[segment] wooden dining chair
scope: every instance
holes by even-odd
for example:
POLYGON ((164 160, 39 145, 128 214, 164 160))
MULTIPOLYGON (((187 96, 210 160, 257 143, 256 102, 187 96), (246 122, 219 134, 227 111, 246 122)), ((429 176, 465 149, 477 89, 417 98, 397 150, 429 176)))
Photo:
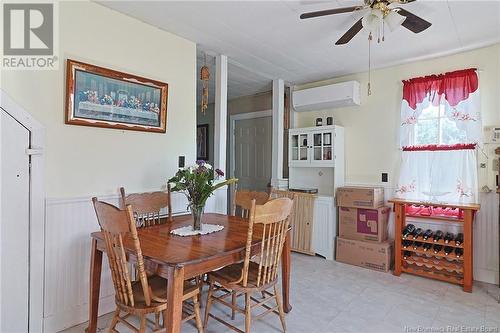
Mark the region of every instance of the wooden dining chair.
POLYGON ((236 184, 235 187, 231 212, 231 215, 235 216, 239 216, 243 218, 248 219, 250 215, 252 200, 255 199, 257 205, 262 205, 266 203, 269 199, 269 195, 267 192, 263 192, 246 190, 238 190, 236 184))
MULTIPOLYGON (((126 206, 124 210, 118 208, 110 204, 100 201, 94 197, 92 201, 103 236, 115 291, 115 302, 117 306, 108 332, 117 332, 115 328, 118 322, 122 323, 135 332, 146 332, 146 325, 149 320, 146 316, 150 314, 155 314, 154 332, 164 331, 160 326, 160 314, 163 313, 164 323, 167 317, 166 311, 167 307, 167 280, 155 275, 148 277, 146 273, 142 252, 138 236, 135 219, 130 205, 126 206), (128 260, 130 254, 136 258, 137 279, 133 282, 129 268, 130 264, 128 260), (127 318, 135 315, 140 317, 140 328, 133 326, 127 318), (134 249, 132 253, 127 253, 124 246, 125 242, 131 242, 134 249), (122 311, 125 315, 121 316, 122 311)), ((185 311, 188 315, 182 321, 194 319, 199 333, 203 333, 198 296, 200 291, 199 286, 189 281, 185 281, 183 301, 191 300, 192 304, 185 306, 185 311)))
POLYGON ((205 329, 207 328, 208 318, 212 317, 235 331, 249 333, 252 318, 251 311, 257 307, 264 307, 265 311, 252 319, 259 319, 270 313, 277 313, 280 318, 284 332, 286 332, 285 318, 280 294, 277 287, 279 265, 285 239, 289 225, 288 217, 292 209, 293 201, 288 198, 279 198, 268 202, 263 205, 256 205, 256 199, 253 200, 250 213, 244 262, 227 266, 217 271, 209 273, 208 278, 210 284, 204 322, 205 329), (236 311, 245 315, 245 332, 220 318, 210 313, 211 306, 214 301, 223 304, 236 311), (261 240, 260 251, 260 263, 251 261, 252 255, 251 250, 253 237, 257 237, 261 240), (234 295, 233 291, 245 294, 245 305, 244 309, 225 300, 229 296, 234 295), (264 292, 267 297, 263 299, 257 299, 252 296, 254 292, 264 292), (262 234, 253 235, 255 225, 262 225, 262 234), (272 307, 267 304, 273 298, 277 306, 272 307), (216 288, 216 283, 224 288, 216 288), (215 292, 223 294, 215 297, 215 292), (268 291, 273 287, 273 292, 268 291))
POLYGON ((127 205, 131 205, 133 210, 135 219, 138 227, 146 227, 172 221, 172 215, 171 194, 170 185, 167 185, 167 192, 161 191, 142 193, 137 193, 126 195, 125 190, 122 186, 120 189, 121 197, 121 205, 123 209, 127 205), (167 219, 160 219, 163 217, 162 210, 167 209, 167 219))

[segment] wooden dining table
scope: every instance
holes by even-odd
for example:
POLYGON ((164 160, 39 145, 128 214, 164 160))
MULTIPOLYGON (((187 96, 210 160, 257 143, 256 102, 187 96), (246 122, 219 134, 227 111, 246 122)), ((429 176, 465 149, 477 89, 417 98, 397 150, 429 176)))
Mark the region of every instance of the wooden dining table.
MULTIPOLYGON (((166 324, 167 332, 172 333, 181 332, 183 286, 185 280, 193 278, 225 266, 239 262, 244 259, 244 254, 247 240, 248 222, 242 218, 220 214, 206 213, 203 217, 204 223, 223 225, 224 230, 205 235, 183 237, 170 234, 171 230, 184 226, 190 225, 192 221, 191 215, 185 215, 174 217, 173 221, 159 225, 138 229, 138 235, 146 267, 149 273, 154 273, 167 279, 167 298, 168 302, 166 324)), ((102 232, 93 232, 91 236, 91 256, 90 279, 89 312, 89 321, 87 332, 96 333, 102 265, 102 259, 105 248, 102 232)), ((285 313, 291 311, 289 296, 290 278, 290 232, 288 232, 282 252, 282 293, 285 313)), ((254 225, 252 252, 257 254, 260 250, 262 231, 261 225, 254 225)), ((124 244, 131 263, 135 262, 133 242, 129 237, 125 237, 124 244)))

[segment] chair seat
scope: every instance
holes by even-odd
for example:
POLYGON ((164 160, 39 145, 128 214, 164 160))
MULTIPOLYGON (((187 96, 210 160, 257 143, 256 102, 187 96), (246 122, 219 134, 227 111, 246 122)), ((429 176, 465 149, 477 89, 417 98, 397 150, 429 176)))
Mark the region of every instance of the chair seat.
MULTIPOLYGON (((167 305, 166 301, 167 297, 167 286, 168 280, 165 279, 156 275, 148 277, 148 283, 152 293, 157 300, 152 300, 150 306, 146 305, 143 289, 140 281, 136 281, 132 282, 132 288, 134 300, 134 308, 139 309, 145 310, 149 308, 158 310, 158 308, 165 309, 167 305), (159 302, 158 299, 163 299, 159 302)), ((199 292, 197 285, 191 281, 185 281, 184 286, 184 295, 183 299, 187 299, 191 297, 199 292)), ((120 303, 120 306, 126 308, 130 308, 130 307, 120 303)))
POLYGON ((235 290, 240 290, 242 291, 252 289, 256 289, 261 290, 266 289, 273 285, 277 282, 277 278, 265 285, 257 286, 257 281, 259 269, 259 264, 251 261, 249 263, 247 286, 243 287, 240 283, 234 283, 239 280, 241 276, 244 263, 243 262, 230 265, 223 268, 219 270, 209 273, 209 279, 219 283, 225 287, 235 290))

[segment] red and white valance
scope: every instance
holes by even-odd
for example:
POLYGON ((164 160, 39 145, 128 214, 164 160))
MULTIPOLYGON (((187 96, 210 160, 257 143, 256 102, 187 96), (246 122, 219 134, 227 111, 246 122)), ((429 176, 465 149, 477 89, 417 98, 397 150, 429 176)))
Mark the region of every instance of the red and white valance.
POLYGON ((481 143, 482 133, 478 76, 475 69, 468 69, 448 73, 411 79, 403 82, 403 99, 401 109, 401 132, 400 143, 402 150, 402 161, 399 181, 395 195, 400 198, 429 201, 474 203, 478 201, 478 186, 476 145, 481 143))
POLYGON ((403 81, 403 100, 401 110, 401 134, 400 141, 401 147, 418 145, 417 135, 415 130, 423 110, 431 106, 439 107, 449 120, 454 123, 456 127, 461 133, 460 140, 452 140, 446 144, 467 143, 477 143, 481 141, 480 96, 478 82, 478 77, 476 69, 466 69, 447 73, 415 78, 403 81))

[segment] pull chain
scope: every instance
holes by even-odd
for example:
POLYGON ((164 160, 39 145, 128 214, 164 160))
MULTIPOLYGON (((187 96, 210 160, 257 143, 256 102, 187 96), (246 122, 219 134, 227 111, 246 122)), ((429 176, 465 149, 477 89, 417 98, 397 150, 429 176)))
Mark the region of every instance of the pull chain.
POLYGON ((369 48, 368 64, 369 68, 368 73, 368 86, 367 93, 369 97, 371 94, 371 42, 373 38, 372 33, 371 31, 369 34, 368 40, 369 48))
POLYGON ((386 21, 382 20, 382 40, 384 43, 385 39, 385 22, 386 21))

